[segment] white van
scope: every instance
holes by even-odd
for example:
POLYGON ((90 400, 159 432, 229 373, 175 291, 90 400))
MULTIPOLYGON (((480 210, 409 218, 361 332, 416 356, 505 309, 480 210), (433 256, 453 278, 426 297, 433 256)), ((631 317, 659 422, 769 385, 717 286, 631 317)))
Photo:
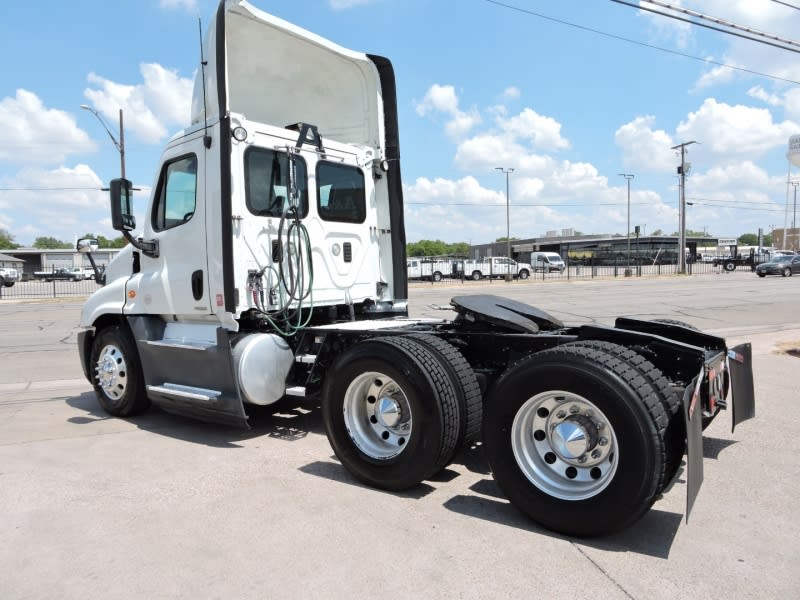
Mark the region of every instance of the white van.
POLYGON ((562 258, 558 253, 552 252, 532 252, 530 261, 536 271, 552 272, 555 271, 562 272, 567 268, 562 258))

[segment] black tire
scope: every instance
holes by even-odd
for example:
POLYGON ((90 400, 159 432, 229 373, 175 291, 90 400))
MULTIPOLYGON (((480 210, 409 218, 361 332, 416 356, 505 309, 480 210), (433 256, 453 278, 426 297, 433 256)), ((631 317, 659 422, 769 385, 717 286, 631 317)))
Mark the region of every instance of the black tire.
POLYGON ((671 325, 675 325, 679 326, 696 331, 700 331, 699 328, 686 322, 680 320, 672 319, 655 319, 654 322, 662 323, 671 325))
POLYGON ((783 269, 782 274, 783 277, 790 277, 792 274, 791 268, 787 267, 783 269))
POLYGON ((757 275, 761 278, 763 278, 767 275, 764 273, 758 272, 757 275))
POLYGON ((99 402, 104 410, 113 416, 126 417, 138 414, 150 407, 150 401, 147 397, 142 372, 134 342, 128 332, 120 326, 112 326, 99 331, 95 337, 92 346, 89 365, 93 386, 99 402))
POLYGON ((432 278, 434 282, 440 282, 442 279, 442 273, 438 271, 437 271, 433 273, 432 278))
POLYGON ((472 272, 471 276, 472 280, 477 281, 481 279, 482 278, 482 274, 480 271, 476 270, 472 272))
POLYGON ((426 334, 413 334, 408 336, 424 345, 439 356, 440 362, 448 373, 455 389, 458 402, 460 418, 460 426, 456 450, 480 439, 483 410, 483 398, 477 378, 471 367, 459 350, 448 342, 434 335, 426 334))
POLYGON ((723 267, 725 271, 731 272, 735 270, 737 265, 733 262, 728 261, 724 263, 723 267))
POLYGON ((486 404, 483 432, 486 454, 498 485, 516 507, 547 528, 572 536, 591 536, 607 534, 625 528, 641 517, 657 498, 666 467, 665 433, 669 419, 653 386, 626 362, 602 350, 562 345, 525 358, 510 367, 495 384, 486 404), (579 428, 585 435, 576 439, 571 432, 579 428), (574 448, 576 444, 585 444, 585 448, 574 448))
POLYGON ((438 356, 420 341, 398 336, 378 338, 357 343, 342 354, 332 366, 323 384, 321 399, 323 420, 328 439, 337 457, 351 474, 368 485, 387 490, 402 490, 416 485, 440 471, 451 459, 456 449, 460 425, 457 395, 450 377, 438 356), (377 409, 384 400, 388 406, 381 412, 377 409))
POLYGON ((530 275, 529 271, 525 269, 522 269, 519 273, 519 279, 524 280, 528 279, 530 275))
MULTIPOLYGON (((603 351, 622 360, 633 368, 653 387, 669 420, 664 438, 666 461, 663 477, 659 485, 659 493, 669 486, 677 473, 686 450, 686 438, 685 423, 681 409, 681 398, 675 388, 659 369, 645 357, 634 350, 614 343, 594 340, 587 340, 565 344, 569 346, 584 347, 603 351)), ((694 327, 679 321, 670 321, 674 324, 680 324, 687 327, 694 327)))

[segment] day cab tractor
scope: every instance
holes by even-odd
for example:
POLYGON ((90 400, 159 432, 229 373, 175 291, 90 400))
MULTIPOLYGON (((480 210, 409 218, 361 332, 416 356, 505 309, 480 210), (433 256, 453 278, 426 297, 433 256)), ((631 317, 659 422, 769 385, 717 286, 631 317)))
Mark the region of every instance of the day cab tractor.
MULTIPOLYGON (((642 516, 676 477, 686 453, 689 508, 702 482, 702 428, 724 408, 732 408, 734 425, 754 415, 750 345, 728 348, 724 340, 679 323, 618 318, 613 326, 570 326, 534 307, 493 295, 467 295, 453 298, 454 320, 409 318, 403 202, 395 82, 391 61, 383 57, 351 51, 264 12, 245 2, 221 2, 205 40, 193 96, 191 126, 171 138, 164 151, 139 234, 134 236, 132 182, 119 178, 110 184, 112 223, 130 242, 96 279, 104 284, 84 304, 78 343, 83 369, 103 408, 112 415, 129 418, 154 404, 171 413, 247 428, 249 405, 271 405, 287 396, 319 402, 327 437, 342 466, 361 482, 385 490, 404 490, 438 474, 465 445, 481 441, 496 481, 514 505, 547 528, 580 537, 622 530, 642 516)), ((91 253, 92 240, 79 240, 78 250, 91 253)))

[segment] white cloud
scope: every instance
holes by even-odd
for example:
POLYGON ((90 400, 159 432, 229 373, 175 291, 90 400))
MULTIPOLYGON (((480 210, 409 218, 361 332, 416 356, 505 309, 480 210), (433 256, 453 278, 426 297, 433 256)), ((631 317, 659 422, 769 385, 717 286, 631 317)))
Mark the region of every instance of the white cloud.
POLYGON ((166 9, 184 9, 188 11, 196 11, 198 7, 197 4, 197 0, 160 0, 160 7, 166 9))
POLYGON ((520 98, 522 92, 515 86, 509 86, 504 90, 502 95, 503 99, 508 100, 514 100, 520 98))
POLYGON ((11 191, 0 191, 0 221, 8 223, 18 243, 29 244, 38 236, 52 236, 62 240, 72 242, 74 238, 90 231, 106 234, 110 228, 99 229, 98 220, 108 216, 108 206, 107 193, 100 190, 104 184, 97 175, 88 165, 78 164, 74 168, 62 167, 51 170, 36 168, 25 168, 12 177, 2 179, 0 186, 4 188, 18 188, 11 191))
POLYGON ((649 115, 636 118, 632 121, 621 126, 615 133, 615 141, 622 153, 623 166, 628 169, 643 171, 671 170, 674 165, 674 158, 670 147, 674 146, 673 139, 663 130, 653 128, 656 117, 649 115))
POLYGON ((762 86, 753 86, 747 92, 748 96, 758 99, 772 106, 781 106, 784 101, 779 95, 768 93, 762 86))
POLYGON ((58 164, 71 154, 94 151, 96 146, 85 132, 77 127, 74 116, 64 111, 47 108, 36 94, 19 88, 14 98, 6 97, 0 101, 0 130, 4 132, 0 139, 0 160, 20 164, 58 164))
POLYGON ((445 132, 452 138, 457 139, 463 137, 475 126, 481 122, 480 114, 474 107, 467 112, 460 110, 459 101, 453 86, 433 84, 426 93, 422 101, 416 104, 416 111, 421 116, 427 116, 439 112, 451 117, 445 125, 445 132))
POLYGON ((541 116, 530 108, 526 108, 516 116, 509 118, 497 117, 496 122, 499 127, 515 139, 523 139, 531 141, 534 146, 546 150, 559 150, 569 148, 569 141, 561 136, 561 124, 551 117, 541 116))
POLYGON ((789 136, 797 132, 800 126, 790 121, 775 123, 768 109, 721 103, 712 98, 707 98, 697 111, 689 114, 686 120, 680 123, 676 130, 676 136, 683 140, 696 140, 703 144, 702 152, 707 152, 726 157, 737 155, 755 158, 760 156, 772 149, 785 144, 789 136))
POLYGON ((175 70, 167 69, 156 63, 141 63, 140 68, 143 82, 135 85, 128 85, 115 82, 93 73, 89 74, 88 81, 100 89, 87 88, 84 92, 85 96, 103 116, 112 123, 118 123, 119 109, 123 110, 125 132, 129 131, 146 143, 158 143, 169 133, 169 127, 183 127, 189 124, 193 80, 179 76, 175 70))

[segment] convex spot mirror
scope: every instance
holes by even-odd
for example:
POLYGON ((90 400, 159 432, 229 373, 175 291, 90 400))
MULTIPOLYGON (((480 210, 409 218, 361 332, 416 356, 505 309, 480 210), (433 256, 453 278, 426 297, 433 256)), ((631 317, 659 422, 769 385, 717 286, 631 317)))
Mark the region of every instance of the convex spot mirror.
POLYGON ((76 250, 80 253, 89 253, 97 251, 99 247, 98 239, 87 238, 78 240, 76 246, 76 250))
POLYGON ((115 230, 122 231, 130 231, 134 229, 136 225, 135 218, 133 214, 133 193, 132 182, 126 179, 115 179, 110 182, 110 197, 112 226, 115 230))

